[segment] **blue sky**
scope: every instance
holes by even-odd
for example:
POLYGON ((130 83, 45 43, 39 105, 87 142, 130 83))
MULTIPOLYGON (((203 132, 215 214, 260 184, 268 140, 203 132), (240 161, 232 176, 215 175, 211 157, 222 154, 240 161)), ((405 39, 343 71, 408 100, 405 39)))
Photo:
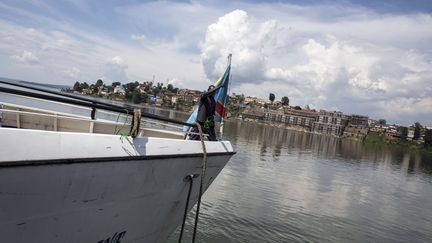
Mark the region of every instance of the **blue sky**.
POLYGON ((227 53, 233 53, 233 80, 231 91, 266 98, 269 92, 276 93, 276 100, 288 95, 292 104, 367 115, 377 119, 384 118, 391 122, 409 124, 418 121, 432 126, 432 14, 432 3, 425 1, 252 1, 88 1, 81 0, 55 1, 31 0, 27 1, 0 1, 0 76, 46 83, 72 84, 76 81, 93 82, 101 77, 105 82, 120 81, 142 81, 151 80, 154 74, 157 81, 173 84, 184 88, 203 89, 224 71, 227 53))

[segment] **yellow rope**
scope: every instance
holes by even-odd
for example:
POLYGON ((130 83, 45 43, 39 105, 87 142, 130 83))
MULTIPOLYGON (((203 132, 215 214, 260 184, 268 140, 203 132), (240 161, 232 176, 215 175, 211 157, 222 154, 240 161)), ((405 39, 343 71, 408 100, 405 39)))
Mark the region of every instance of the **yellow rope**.
POLYGON ((141 113, 141 109, 134 109, 133 112, 134 112, 132 120, 131 128, 130 133, 130 134, 134 139, 138 134, 140 129, 141 113))

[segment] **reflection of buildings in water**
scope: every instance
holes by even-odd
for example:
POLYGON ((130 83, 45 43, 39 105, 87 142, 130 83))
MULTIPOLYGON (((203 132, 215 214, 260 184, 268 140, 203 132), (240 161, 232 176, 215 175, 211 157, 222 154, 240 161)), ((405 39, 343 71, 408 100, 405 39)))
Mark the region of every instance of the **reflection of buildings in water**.
POLYGON ((273 153, 273 157, 277 160, 279 160, 279 157, 281 153, 282 147, 284 143, 286 140, 286 134, 287 134, 286 130, 282 130, 284 131, 279 132, 276 139, 273 141, 275 141, 273 153))
POLYGON ((336 156, 338 147, 339 139, 335 137, 321 135, 317 134, 313 134, 312 137, 312 149, 313 153, 320 155, 324 155, 327 157, 332 158, 336 156))
POLYGON ((364 147, 362 143, 358 141, 355 140, 341 139, 339 152, 343 157, 347 157, 351 159, 360 159, 363 157, 364 153, 364 147))
POLYGON ((231 121, 226 123, 224 134, 236 147, 236 143, 247 145, 248 151, 253 152, 260 156, 267 156, 271 151, 274 160, 280 159, 286 148, 286 153, 298 153, 311 152, 313 155, 328 158, 333 158, 337 157, 346 158, 350 160, 341 160, 350 163, 366 163, 375 168, 388 168, 395 170, 408 171, 408 173, 419 173, 417 172, 432 174, 432 163, 426 162, 432 162, 431 158, 419 153, 413 153, 407 157, 410 152, 399 149, 393 149, 386 147, 370 146, 366 146, 361 142, 350 140, 339 139, 333 136, 327 136, 318 134, 304 133, 267 125, 250 122, 235 121, 231 121))
POLYGON ((260 155, 261 159, 266 155, 267 151, 267 147, 266 142, 263 142, 260 149, 260 155))

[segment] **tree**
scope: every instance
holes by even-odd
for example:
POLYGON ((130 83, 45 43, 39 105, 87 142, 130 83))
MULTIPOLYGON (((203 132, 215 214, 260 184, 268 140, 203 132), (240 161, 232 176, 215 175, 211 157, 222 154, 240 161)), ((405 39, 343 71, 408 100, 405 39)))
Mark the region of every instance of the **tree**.
POLYGON ((98 79, 96 82, 95 86, 98 87, 104 86, 102 85, 104 84, 103 81, 101 79, 98 79))
POLYGON ((167 87, 168 90, 172 92, 174 89, 173 85, 172 84, 168 84, 167 87))
POLYGON ((85 82, 83 83, 81 83, 81 89, 88 89, 90 86, 85 82))
POLYGON ((420 137, 420 132, 422 127, 420 123, 418 122, 415 123, 414 135, 413 139, 416 140, 418 140, 420 137))
POLYGON ((77 81, 74 85, 73 88, 74 92, 75 91, 81 92, 82 90, 81 84, 77 81))
POLYGON ((111 85, 113 88, 118 86, 122 84, 119 82, 112 82, 112 85, 111 85))
POLYGON ((425 133, 424 142, 424 146, 427 147, 432 147, 432 129, 426 129, 425 133))
POLYGON ((273 103, 275 99, 275 95, 272 93, 269 94, 269 99, 271 102, 272 103, 273 103))
POLYGON ((384 119, 379 119, 378 123, 381 125, 386 125, 386 120, 384 119))
POLYGON ((92 94, 96 94, 100 91, 99 90, 97 86, 92 84, 90 87, 92 91, 92 94))
POLYGON ((295 106, 294 109, 297 110, 302 110, 300 106, 295 106))
POLYGON ((141 95, 139 91, 135 90, 132 93, 132 101, 134 104, 138 104, 141 103, 141 95))
POLYGON ((284 96, 284 98, 283 96, 281 100, 282 104, 282 105, 287 106, 289 105, 289 98, 286 96, 284 96))
POLYGON ((397 127, 399 128, 397 129, 400 135, 400 139, 402 140, 406 140, 408 133, 408 129, 407 127, 399 126, 401 127, 397 127))

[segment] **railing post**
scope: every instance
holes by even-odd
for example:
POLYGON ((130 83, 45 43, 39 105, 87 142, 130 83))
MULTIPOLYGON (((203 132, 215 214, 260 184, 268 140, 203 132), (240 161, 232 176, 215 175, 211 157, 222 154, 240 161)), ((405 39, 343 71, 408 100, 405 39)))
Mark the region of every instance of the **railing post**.
POLYGON ((53 130, 56 131, 58 130, 58 124, 57 113, 54 113, 54 117, 55 115, 54 119, 53 130))
MULTIPOLYGON (((16 115, 16 118, 17 128, 21 128, 21 124, 19 111, 16 115)), ((18 111, 21 109, 17 108, 17 112, 18 111)))
MULTIPOLYGON (((92 105, 91 118, 92 120, 96 120, 95 119, 96 108, 93 106, 92 105)), ((92 104, 95 105, 94 101, 92 104)))

